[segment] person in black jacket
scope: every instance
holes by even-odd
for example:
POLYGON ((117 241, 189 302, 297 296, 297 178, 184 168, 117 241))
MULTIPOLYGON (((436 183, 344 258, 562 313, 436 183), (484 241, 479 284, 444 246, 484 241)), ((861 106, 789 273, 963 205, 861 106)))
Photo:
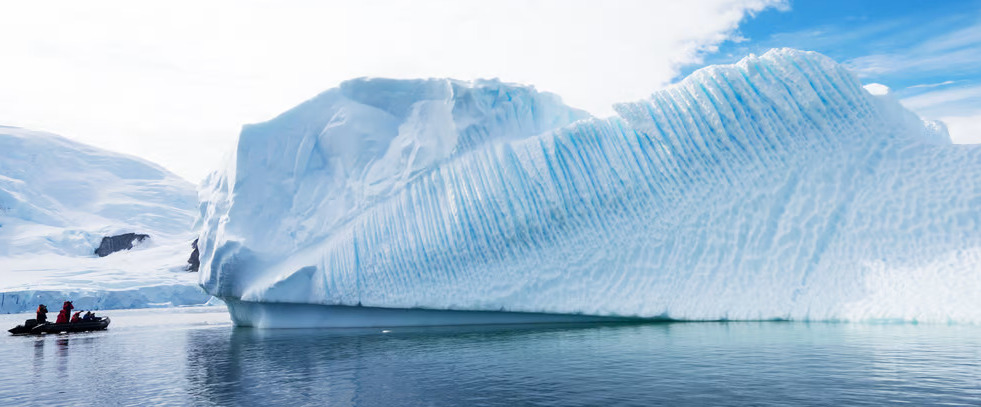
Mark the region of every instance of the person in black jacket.
POLYGON ((37 309, 36 312, 36 318, 37 324, 42 324, 46 322, 46 314, 48 311, 45 305, 44 304, 40 304, 37 309))

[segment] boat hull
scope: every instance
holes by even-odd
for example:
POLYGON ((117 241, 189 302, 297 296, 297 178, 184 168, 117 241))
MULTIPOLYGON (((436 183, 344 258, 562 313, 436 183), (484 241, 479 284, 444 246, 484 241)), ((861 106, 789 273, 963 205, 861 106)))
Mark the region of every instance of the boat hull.
POLYGON ((72 323, 64 323, 60 324, 54 323, 50 323, 38 324, 31 322, 35 320, 29 320, 24 324, 8 330, 12 334, 18 335, 33 334, 65 333, 85 332, 106 330, 111 321, 108 317, 95 321, 84 321, 72 323))

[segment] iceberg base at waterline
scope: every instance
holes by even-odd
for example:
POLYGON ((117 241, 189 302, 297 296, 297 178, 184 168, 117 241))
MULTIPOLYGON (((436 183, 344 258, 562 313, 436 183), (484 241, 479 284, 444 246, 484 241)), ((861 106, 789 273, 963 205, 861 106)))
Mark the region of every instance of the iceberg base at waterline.
POLYGON ((668 321, 660 318, 647 318, 518 312, 494 311, 467 311, 420 309, 416 308, 388 308, 290 303, 255 302, 226 299, 226 305, 235 325, 260 328, 376 328, 415 326, 471 325, 546 323, 580 323, 668 321))

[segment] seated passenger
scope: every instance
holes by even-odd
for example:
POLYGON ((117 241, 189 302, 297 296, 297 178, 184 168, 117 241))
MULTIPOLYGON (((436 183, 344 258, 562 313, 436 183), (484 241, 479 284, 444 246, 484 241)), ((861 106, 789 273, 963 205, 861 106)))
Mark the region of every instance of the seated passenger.
POLYGON ((42 324, 46 322, 46 314, 48 311, 45 305, 44 304, 40 304, 37 309, 36 312, 36 318, 37 324, 42 324))
POLYGON ((72 323, 76 323, 81 321, 81 315, 80 317, 81 311, 79 311, 74 313, 70 321, 72 323))
POLYGON ((91 321, 95 320, 94 314, 90 311, 86 311, 82 318, 83 321, 91 321))
POLYGON ((59 313, 58 318, 57 316, 56 322, 57 324, 61 324, 68 323, 69 318, 68 313, 66 310, 62 309, 59 313))

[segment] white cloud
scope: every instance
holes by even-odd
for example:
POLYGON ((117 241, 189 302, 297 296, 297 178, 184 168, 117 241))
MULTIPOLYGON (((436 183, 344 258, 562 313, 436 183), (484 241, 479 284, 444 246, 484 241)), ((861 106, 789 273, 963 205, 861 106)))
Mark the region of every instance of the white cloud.
POLYGON ((885 95, 889 94, 891 90, 888 86, 882 84, 876 83, 870 83, 863 86, 867 91, 873 95, 885 95))
POLYGON ((850 60, 845 64, 860 76, 866 77, 897 72, 908 74, 926 72, 951 72, 956 71, 975 72, 981 61, 981 23, 937 36, 926 38, 916 46, 894 53, 883 53, 864 56, 850 60))
POLYGON ((357 76, 491 78, 532 84, 563 96, 568 103, 602 115, 609 114, 611 103, 641 98, 666 84, 677 72, 679 64, 698 63, 705 51, 730 38, 744 16, 777 3, 770 0, 708 0, 692 2, 651 2, 636 0, 605 2, 571 1, 517 1, 489 2, 439 0, 420 2, 376 1, 344 2, 185 1, 7 2, 0 7, 0 123, 49 130, 92 144, 149 158, 195 181, 204 175, 233 142, 241 124, 264 121, 343 80, 357 76))
POLYGON ((909 86, 906 88, 908 89, 933 88, 938 87, 945 86, 953 84, 960 82, 960 81, 947 80, 942 82, 937 83, 921 84, 909 86))
POLYGON ((971 116, 955 116, 941 117, 940 120, 944 122, 947 126, 953 142, 960 144, 981 144, 981 110, 978 114, 971 116))
POLYGON ((948 115, 965 110, 981 110, 981 85, 974 86, 955 87, 923 93, 918 95, 902 99, 901 101, 903 105, 910 109, 929 116, 948 115))
POLYGON ((901 103, 909 109, 928 119, 938 119, 947 124, 949 133, 953 142, 963 144, 970 144, 981 143, 981 85, 970 86, 952 87, 928 92, 902 99, 901 103))

